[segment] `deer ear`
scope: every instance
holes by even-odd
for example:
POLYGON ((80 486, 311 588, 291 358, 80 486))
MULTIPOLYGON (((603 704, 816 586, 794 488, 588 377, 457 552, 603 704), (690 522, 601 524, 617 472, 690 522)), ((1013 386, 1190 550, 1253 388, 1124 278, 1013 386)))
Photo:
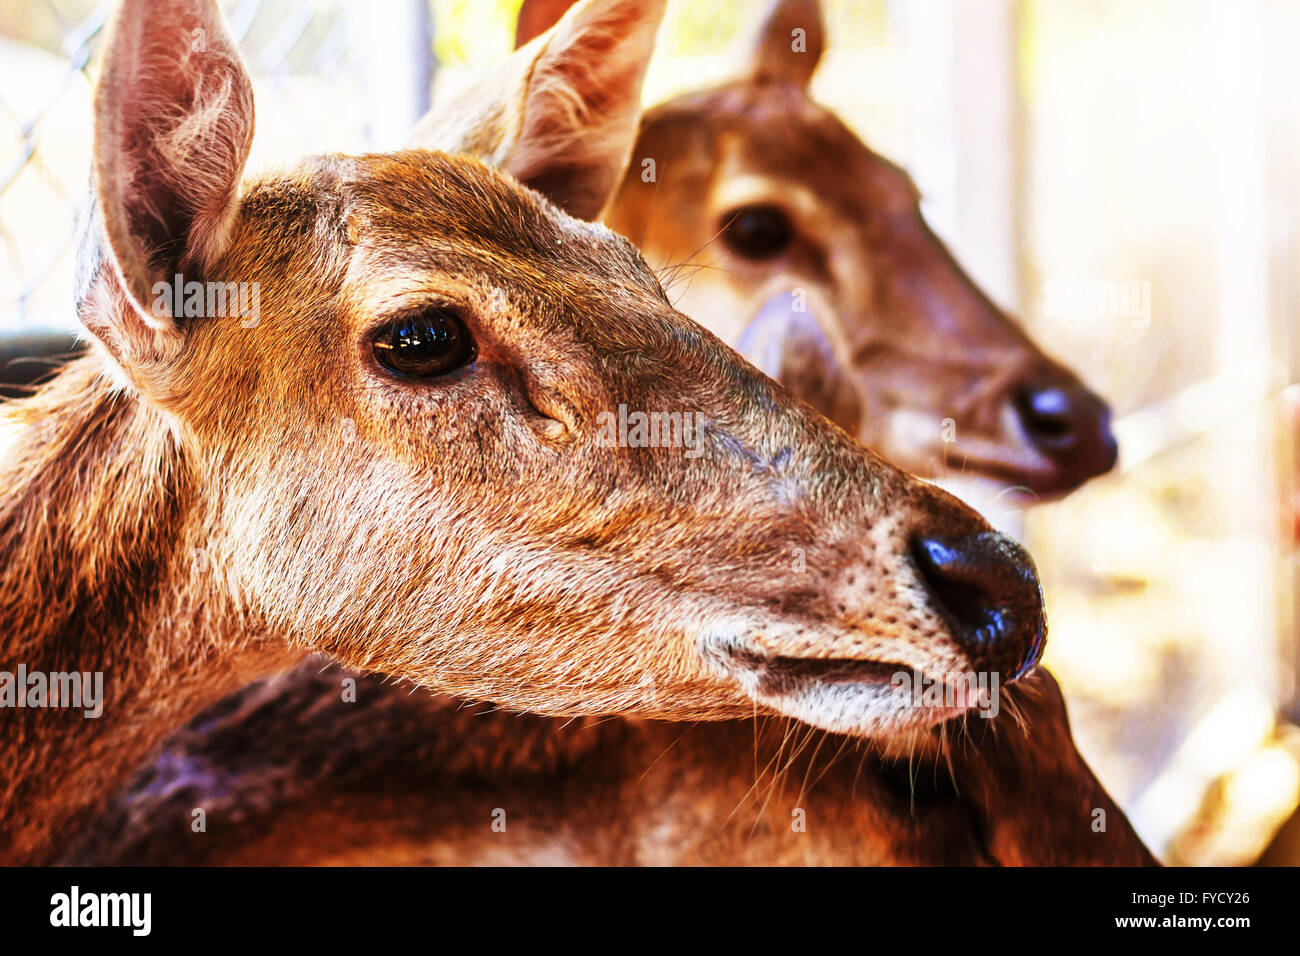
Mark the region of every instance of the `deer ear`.
POLYGON ((574 5, 574 0, 523 0, 517 18, 515 38, 515 48, 520 48, 555 25, 569 8, 574 5))
POLYGON ((755 42, 749 76, 753 81, 792 84, 806 89, 823 53, 825 42, 825 30, 819 0, 776 0, 760 27, 755 42))
POLYGON ((833 347, 819 322, 817 313, 826 311, 822 302, 811 312, 801 293, 783 292, 767 300, 739 338, 736 349, 765 374, 776 380, 790 393, 808 404, 854 436, 858 435, 862 417, 861 398, 837 358, 833 347))
POLYGON ((568 11, 553 28, 530 42, 490 74, 460 93, 453 102, 437 106, 417 126, 411 145, 429 149, 467 153, 506 170, 578 218, 595 219, 616 188, 633 146, 640 115, 641 88, 666 0, 584 0, 568 11))
POLYGON ((136 368, 156 364, 177 350, 181 336, 166 303, 153 293, 156 282, 172 282, 174 274, 196 278, 225 249, 236 208, 239 181, 253 135, 253 101, 251 83, 214 0, 124 0, 111 24, 94 101, 94 151, 91 213, 83 225, 78 268, 78 310, 82 320, 134 381, 136 368))

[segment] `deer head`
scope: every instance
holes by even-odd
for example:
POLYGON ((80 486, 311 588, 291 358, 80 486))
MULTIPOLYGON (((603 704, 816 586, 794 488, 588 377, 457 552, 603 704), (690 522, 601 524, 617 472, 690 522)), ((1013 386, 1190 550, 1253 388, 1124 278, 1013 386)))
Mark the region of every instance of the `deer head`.
MULTIPOLYGON (((1062 365, 1048 357, 969 279, 922 218, 917 189, 904 171, 873 152, 809 94, 809 83, 826 42, 816 0, 781 0, 763 23, 743 77, 720 87, 679 97, 646 112, 625 179, 605 221, 637 241, 656 269, 681 266, 689 271, 674 304, 731 343, 738 343, 750 320, 776 292, 785 294, 785 319, 767 313, 763 339, 786 344, 769 352, 763 370, 814 403, 829 392, 842 395, 837 421, 890 460, 916 473, 931 474, 936 461, 1044 496, 1060 495, 1112 467, 1116 455, 1107 406, 1062 365), (814 312, 806 299, 815 293, 823 308, 814 312)), ((545 21, 535 10, 520 23, 545 21)))
POLYGON ((616 179, 638 108, 640 79, 663 4, 654 0, 587 0, 421 132, 420 148, 389 155, 315 157, 284 173, 242 178, 254 117, 249 81, 213 2, 127 3, 114 20, 96 100, 95 218, 88 227, 78 313, 138 420, 160 438, 137 466, 165 487, 164 475, 186 475, 182 542, 203 542, 203 585, 182 550, 164 564, 200 607, 217 593, 237 617, 231 631, 274 634, 352 665, 410 678, 436 690, 549 714, 626 713, 687 719, 749 715, 758 705, 834 730, 890 736, 951 715, 916 706, 888 680, 899 668, 943 676, 991 669, 1011 681, 1034 666, 1045 634, 1038 584, 1028 555, 955 499, 898 471, 782 390, 670 305, 653 272, 625 238, 569 215, 541 193, 465 152, 485 157, 580 213, 598 208, 616 179), (212 312, 210 290, 255 288, 256 311, 212 312))

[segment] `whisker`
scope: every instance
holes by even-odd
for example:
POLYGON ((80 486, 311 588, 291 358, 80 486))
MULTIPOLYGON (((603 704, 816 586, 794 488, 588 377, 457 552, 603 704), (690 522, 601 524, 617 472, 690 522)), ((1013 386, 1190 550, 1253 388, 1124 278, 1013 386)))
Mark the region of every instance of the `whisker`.
POLYGON ((689 726, 662 751, 645 769, 635 782, 634 786, 639 786, 654 766, 666 755, 689 733, 697 726, 698 721, 693 723, 689 726))

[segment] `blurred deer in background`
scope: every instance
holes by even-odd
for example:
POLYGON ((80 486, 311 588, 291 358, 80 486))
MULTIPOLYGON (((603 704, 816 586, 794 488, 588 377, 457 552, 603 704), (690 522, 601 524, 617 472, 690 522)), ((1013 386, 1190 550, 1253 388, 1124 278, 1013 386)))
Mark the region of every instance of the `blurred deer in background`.
MULTIPOLYGON (((784 722, 719 721, 695 727, 652 721, 569 721, 492 712, 396 685, 308 666, 254 685, 195 720, 86 832, 72 861, 125 863, 666 862, 702 863, 855 862, 1145 863, 1151 859, 1073 747, 1059 692, 1047 674, 1003 716, 944 749, 944 731, 876 731, 870 744, 784 722), (195 806, 205 808, 214 823, 210 833, 190 834, 187 823, 195 806), (815 824, 792 829, 790 799, 815 824), (343 701, 340 681, 358 681, 355 703, 343 701), (510 814, 509 827, 490 827, 496 810, 510 814)), ((794 312, 788 295, 773 297, 743 338, 778 356, 803 396, 847 428, 859 432, 858 396, 833 393, 847 380, 817 373, 826 342, 811 315, 828 315, 823 292, 815 289, 812 314, 794 312)), ((763 682, 796 682, 801 668, 763 682)), ((799 574, 791 573, 783 589, 802 589, 799 574)), ((834 666, 823 678, 853 683, 834 666)), ((524 4, 521 25, 538 5, 524 4)), ((564 193, 563 175, 547 184, 564 193)))
MULTIPOLYGON (((622 187, 605 218, 612 227, 634 239, 655 268, 681 266, 691 272, 676 298, 677 305, 731 344, 741 343, 746 324, 773 291, 813 290, 829 308, 819 314, 771 315, 764 336, 791 339, 762 368, 797 394, 826 395, 818 379, 841 382, 833 391, 852 401, 820 409, 901 468, 928 475, 945 455, 943 421, 950 419, 951 464, 959 470, 1028 489, 1036 498, 1063 494, 1113 466, 1116 454, 1108 407, 1068 370, 1047 356, 964 273, 920 215, 918 191, 905 172, 868 149, 836 116, 810 98, 809 85, 827 40, 816 0, 778 1, 759 30, 748 67, 739 79, 715 88, 680 96, 646 112, 622 187), (822 340, 831 363, 801 363, 799 356, 815 341, 822 340)), ((547 19, 534 12, 532 26, 547 19)))
POLYGON ((781 714, 835 732, 925 742, 935 724, 972 706, 919 707, 888 676, 902 669, 942 682, 976 671, 1013 683, 1036 665, 1045 637, 1039 586, 1028 555, 955 499, 898 471, 772 383, 669 305, 654 275, 626 239, 561 212, 527 184, 534 184, 578 215, 594 216, 627 160, 645 65, 663 5, 655 0, 588 0, 441 114, 420 148, 391 155, 315 157, 284 173, 242 178, 253 127, 251 84, 214 2, 127 0, 113 18, 95 98, 94 208, 82 238, 76 311, 96 347, 29 398, 0 405, 0 658, 34 673, 104 672, 107 691, 99 719, 40 704, 1 711, 0 860, 18 862, 60 859, 97 805, 178 725, 246 683, 319 651, 351 667, 384 671, 440 693, 560 718, 607 714, 684 721, 781 714), (688 413, 701 423, 702 454, 609 443, 600 418, 618 406, 688 413), (161 296, 177 274, 203 288, 258 283, 258 316, 166 307, 161 296))

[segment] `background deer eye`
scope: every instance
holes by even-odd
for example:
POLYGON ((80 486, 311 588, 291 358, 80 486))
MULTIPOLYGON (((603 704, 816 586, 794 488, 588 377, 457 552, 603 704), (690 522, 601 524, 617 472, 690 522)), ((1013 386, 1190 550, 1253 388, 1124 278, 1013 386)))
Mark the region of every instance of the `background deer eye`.
POLYGON ((455 311, 444 308, 436 308, 389 322, 378 329, 372 339, 373 353, 380 366, 404 376, 427 378, 443 375, 469 364, 476 358, 476 350, 472 337, 455 311))
POLYGON ((755 260, 769 259, 782 253, 789 247, 793 236, 793 227, 787 215, 778 207, 763 205, 741 207, 724 217, 723 239, 736 254, 755 260))

